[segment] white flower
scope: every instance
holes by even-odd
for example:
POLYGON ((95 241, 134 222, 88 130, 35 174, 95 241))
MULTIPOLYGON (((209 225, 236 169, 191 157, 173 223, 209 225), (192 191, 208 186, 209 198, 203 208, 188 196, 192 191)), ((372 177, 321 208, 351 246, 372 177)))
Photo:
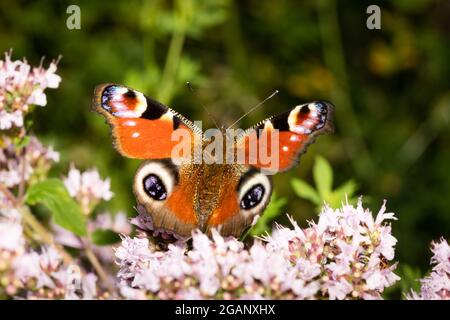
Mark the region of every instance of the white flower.
POLYGON ((55 74, 57 67, 55 62, 52 62, 47 70, 41 66, 33 69, 25 60, 21 61, 12 61, 10 54, 6 53, 4 60, 0 60, 0 130, 8 130, 14 127, 23 127, 23 116, 29 111, 29 104, 44 106, 48 103, 44 91, 48 88, 57 88, 61 80, 60 76, 55 74))
POLYGON ((0 215, 6 218, 5 221, 12 222, 20 223, 22 215, 21 214, 16 208, 12 207, 12 205, 6 201, 8 199, 3 199, 2 195, 4 194, 0 192, 0 215))
POLYGON ((202 299, 202 296, 199 290, 195 288, 189 287, 190 288, 180 290, 175 297, 176 300, 197 300, 202 299))
POLYGON ((16 258, 13 263, 13 267, 15 271, 17 277, 22 280, 26 280, 28 278, 38 278, 41 273, 40 262, 39 254, 35 252, 29 252, 31 253, 24 254, 16 258))
POLYGON ((86 300, 90 300, 94 299, 97 295, 97 277, 96 275, 92 273, 88 273, 87 275, 83 277, 82 282, 82 290, 83 296, 82 294, 82 299, 86 300))
POLYGON ((440 242, 433 242, 432 245, 432 251, 434 255, 433 256, 431 260, 432 263, 436 264, 434 268, 437 271, 444 272, 450 274, 450 247, 448 243, 443 239, 442 238, 440 242))
POLYGON ((43 90, 39 88, 37 90, 36 88, 28 98, 26 102, 28 104, 32 104, 41 106, 45 106, 47 104, 47 100, 46 95, 45 95, 43 90))
POLYGON ((77 236, 73 233, 55 224, 51 225, 54 236, 55 242, 62 245, 74 248, 78 248, 79 249, 83 248, 84 244, 82 240, 77 236))
POLYGON ((45 154, 46 159, 50 160, 56 163, 57 162, 59 162, 60 158, 59 152, 55 151, 52 146, 49 146, 46 151, 45 154))
POLYGON ((0 183, 3 183, 6 187, 10 188, 15 186, 19 184, 21 180, 21 176, 17 167, 11 162, 9 162, 8 165, 8 170, 0 170, 0 183))
POLYGON ((45 72, 44 76, 43 77, 43 81, 40 82, 41 87, 44 89, 48 87, 49 88, 57 88, 59 85, 61 81, 61 77, 55 73, 57 69, 57 67, 56 63, 52 62, 49 66, 49 67, 45 72))
POLYGON ((338 299, 338 300, 342 300, 347 297, 346 296, 350 294, 352 290, 352 285, 346 280, 342 278, 340 280, 336 281, 330 281, 329 283, 325 284, 325 288, 328 290, 329 298, 329 299, 333 300, 338 299))
POLYGON ((438 242, 432 242, 432 248, 433 256, 431 260, 433 267, 430 275, 420 280, 421 284, 421 288, 419 293, 412 292, 407 295, 407 299, 414 300, 450 300, 450 247, 447 241, 443 238, 438 242))
POLYGON ((22 127, 23 125, 23 115, 21 110, 16 110, 12 112, 7 112, 4 110, 0 110, 0 130, 6 130, 11 128, 14 126, 18 127, 22 127))
POLYGON ((250 248, 246 248, 243 243, 232 237, 224 238, 215 230, 211 230, 211 237, 198 231, 192 232, 192 248, 188 250, 187 244, 168 245, 168 251, 155 251, 147 239, 123 237, 121 246, 116 249, 116 258, 120 268, 118 276, 122 285, 138 291, 132 291, 133 295, 164 299, 188 299, 193 297, 204 299, 219 298, 230 299, 252 298, 301 299, 350 299, 354 298, 371 299, 379 299, 382 291, 399 279, 393 272, 397 264, 387 265, 380 262, 388 259, 383 254, 393 249, 395 242, 391 237, 390 229, 382 220, 376 224, 372 215, 360 202, 356 208, 347 204, 341 209, 336 210, 326 207, 320 216, 318 224, 311 222, 308 228, 302 229, 292 220, 293 230, 279 226, 273 230, 272 235, 263 237, 264 242, 256 240, 250 248))
POLYGON ((24 245, 24 239, 22 234, 23 230, 20 221, 15 221, 6 220, 4 221, 0 220, 0 249, 11 251, 16 251, 24 245))
POLYGON ((68 176, 63 179, 64 183, 70 195, 79 201, 85 214, 89 214, 93 207, 101 200, 109 201, 112 198, 113 194, 110 190, 110 180, 109 178, 102 180, 97 170, 93 169, 86 171, 82 173, 72 165, 69 171, 68 176))
POLYGON ((64 179, 64 183, 69 193, 72 197, 76 197, 81 187, 81 172, 74 167, 71 167, 68 173, 68 176, 64 179))
POLYGON ((3 148, 0 149, 0 176, 0 183, 3 183, 6 187, 11 188, 17 186, 21 182, 23 177, 27 182, 36 170, 41 173, 45 173, 50 168, 51 164, 59 159, 59 154, 50 147, 49 149, 45 148, 35 136, 29 136, 29 141, 24 148, 25 160, 25 168, 22 164, 23 159, 20 156, 19 148, 10 137, 3 137, 3 148))
POLYGON ((108 229, 120 234, 128 235, 131 231, 131 226, 127 216, 124 212, 120 212, 116 214, 104 213, 97 215, 92 227, 93 230, 98 229, 108 229))
POLYGON ((90 170, 83 173, 81 177, 81 186, 87 189, 98 199, 102 199, 107 201, 112 198, 113 194, 110 190, 110 180, 109 178, 102 180, 98 171, 96 170, 90 170))
POLYGON ((394 258, 394 254, 395 250, 394 248, 397 242, 396 238, 392 236, 391 231, 391 227, 389 226, 385 226, 387 227, 382 227, 380 231, 381 232, 380 236, 379 251, 387 260, 391 260, 394 258))
POLYGON ((58 251, 53 247, 51 246, 49 247, 44 247, 42 248, 42 252, 39 257, 40 261, 40 265, 42 269, 47 270, 51 272, 57 269, 61 262, 62 262, 62 258, 58 251))
POLYGON ((386 209, 386 201, 385 199, 381 208, 376 217, 375 224, 377 225, 381 225, 382 222, 386 220, 397 220, 397 219, 392 212, 385 213, 386 209))
POLYGON ((132 288, 126 285, 121 285, 119 289, 120 291, 121 296, 127 299, 138 300, 142 300, 146 299, 146 297, 145 290, 135 289, 132 288))

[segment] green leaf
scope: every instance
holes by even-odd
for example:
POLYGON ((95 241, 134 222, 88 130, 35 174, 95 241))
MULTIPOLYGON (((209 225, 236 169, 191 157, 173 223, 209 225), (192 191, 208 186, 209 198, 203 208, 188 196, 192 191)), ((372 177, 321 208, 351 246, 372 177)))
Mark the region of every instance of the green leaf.
POLYGON ((268 206, 264 212, 255 225, 251 228, 250 233, 255 236, 256 235, 260 235, 267 231, 271 231, 271 222, 278 216, 282 213, 281 209, 282 209, 288 201, 284 198, 278 198, 276 194, 274 193, 270 202, 268 206))
POLYGON ((313 171, 313 175, 316 186, 318 191, 322 198, 326 198, 329 193, 330 193, 332 189, 333 177, 333 172, 331 167, 328 161, 324 158, 320 156, 317 156, 314 164, 313 171))
POLYGON ((292 179, 291 184, 295 193, 300 197, 309 200, 318 205, 320 205, 322 202, 321 198, 315 189, 307 183, 300 179, 296 178, 292 179))
POLYGON ((401 277, 400 284, 401 289, 402 293, 406 294, 413 290, 417 292, 420 291, 420 284, 419 280, 422 276, 420 269, 416 267, 412 267, 408 265, 404 265, 402 266, 401 266, 399 271, 399 276, 401 277))
POLYGON ((94 244, 99 245, 110 245, 116 243, 120 241, 120 237, 118 234, 111 230, 107 229, 96 229, 92 234, 92 240, 94 244))
POLYGON ((30 141, 30 137, 29 136, 25 136, 22 138, 16 138, 15 141, 16 147, 19 149, 26 147, 30 141))
POLYGON ((344 197, 345 197, 346 194, 349 198, 353 196, 357 188, 357 185, 355 181, 353 180, 349 180, 337 188, 334 192, 344 197))
POLYGON ((87 235, 85 218, 82 213, 80 206, 70 196, 61 180, 52 178, 35 184, 28 189, 25 199, 26 203, 30 205, 34 205, 38 203, 42 204, 50 210, 53 216, 55 223, 79 236, 85 236, 87 235))
POLYGON ((329 203, 331 207, 336 208, 340 206, 341 206, 342 202, 345 202, 346 198, 351 205, 355 200, 353 196, 357 188, 357 184, 352 180, 350 180, 343 184, 335 190, 333 191, 329 199, 329 203))

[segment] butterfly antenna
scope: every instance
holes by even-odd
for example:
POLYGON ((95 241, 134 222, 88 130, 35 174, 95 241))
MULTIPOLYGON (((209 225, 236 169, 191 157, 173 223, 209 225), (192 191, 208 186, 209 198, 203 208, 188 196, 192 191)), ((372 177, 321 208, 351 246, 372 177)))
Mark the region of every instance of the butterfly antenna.
POLYGON ((279 93, 279 90, 275 90, 271 95, 267 97, 262 101, 257 104, 250 109, 238 119, 232 124, 226 129, 229 129, 238 123, 249 114, 265 103, 267 101, 272 98, 277 94, 279 93))
MULTIPOLYGON (((218 123, 215 118, 203 104, 202 107, 204 109, 208 116, 212 121, 216 127, 216 128, 220 130, 218 123)), ((186 84, 191 92, 194 93, 195 93, 195 91, 192 85, 188 80, 186 83, 186 84)))

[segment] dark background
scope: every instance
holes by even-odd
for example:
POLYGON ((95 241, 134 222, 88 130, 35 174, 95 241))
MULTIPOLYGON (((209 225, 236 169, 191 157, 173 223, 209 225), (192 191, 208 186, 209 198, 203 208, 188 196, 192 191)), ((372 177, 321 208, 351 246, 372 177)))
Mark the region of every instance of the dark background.
MULTIPOLYGON (((57 70, 63 79, 59 90, 47 90, 48 104, 34 113, 34 132, 61 152, 62 160, 54 170, 56 176, 66 171, 72 161, 80 168, 98 167, 102 175, 111 177, 115 197, 107 206, 112 211, 122 210, 133 216, 132 178, 139 161, 124 159, 112 149, 108 127, 100 117, 89 111, 94 86, 106 82, 116 82, 131 86, 169 105, 192 120, 203 120, 206 127, 214 125, 201 106, 206 106, 222 124, 228 125, 277 88, 280 93, 242 121, 239 126, 246 128, 267 117, 301 103, 319 99, 329 100, 335 104, 335 134, 321 137, 302 158, 299 166, 274 178, 277 195, 288 200, 281 212, 293 214, 302 226, 316 215, 315 205, 295 194, 289 182, 294 177, 300 177, 313 185, 312 166, 316 155, 320 154, 332 164, 336 186, 352 178, 358 184, 357 195, 364 195, 365 204, 377 212, 383 199, 387 199, 388 210, 395 212, 399 220, 393 223, 394 234, 398 239, 397 258, 403 265, 421 269, 422 275, 428 268, 430 242, 450 233, 450 139, 448 122, 450 110, 450 2, 446 0, 348 1, 233 1, 229 0, 194 1, 0 1, 0 51, 12 49, 15 60, 24 57, 32 64, 37 66, 42 56, 47 56, 46 62, 63 55, 57 70), (381 6, 381 30, 368 30, 366 9, 371 3, 381 6), (81 30, 68 30, 66 9, 72 3, 81 7, 81 30), (193 94, 185 84, 189 80, 195 89, 193 94)), ((281 214, 277 220, 285 223, 285 216, 281 214)))

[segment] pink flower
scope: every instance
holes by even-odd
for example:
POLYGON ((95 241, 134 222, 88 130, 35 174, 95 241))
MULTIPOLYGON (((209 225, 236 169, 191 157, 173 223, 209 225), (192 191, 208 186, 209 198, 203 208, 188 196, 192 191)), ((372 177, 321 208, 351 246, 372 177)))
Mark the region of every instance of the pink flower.
POLYGON ((42 247, 42 252, 39 257, 40 259, 40 265, 42 269, 51 272, 55 271, 61 263, 62 261, 61 255, 59 253, 54 247, 42 247))
POLYGON ((0 110, 0 130, 6 130, 11 128, 14 126, 19 127, 23 126, 23 115, 21 110, 16 110, 12 112, 8 112, 4 110, 0 110))
POLYGON ((122 212, 116 213, 118 214, 103 213, 96 216, 95 220, 90 227, 94 230, 97 229, 108 229, 113 231, 117 233, 127 235, 131 233, 131 224, 129 223, 127 215, 122 212))
POLYGON ((450 300, 450 247, 447 241, 443 238, 438 242, 432 242, 432 248, 433 256, 431 260, 433 267, 430 275, 420 280, 421 284, 421 288, 419 293, 413 292, 407 295, 407 299, 414 300, 450 300))
POLYGON ((51 226, 54 237, 56 243, 66 246, 79 249, 83 248, 84 244, 83 240, 79 237, 77 236, 73 233, 55 224, 52 224, 51 226))
POLYGON ((28 98, 26 102, 28 103, 26 104, 32 104, 41 106, 45 106, 47 103, 46 95, 45 95, 43 90, 39 88, 37 89, 35 89, 28 98))
POLYGON ((432 251, 434 255, 433 256, 431 260, 431 262, 435 264, 435 265, 434 269, 441 272, 446 272, 444 273, 450 274, 450 247, 446 240, 442 239, 441 240, 440 242, 433 242, 432 245, 432 251))
MULTIPOLYGON (((5 219, 6 220, 0 220, 0 250, 15 251, 20 249, 24 244, 24 239, 22 234, 23 230, 20 221, 13 221, 5 219)), ((1 209, 2 211, 5 209, 1 209)))
POLYGON ((41 75, 39 83, 42 89, 49 88, 58 88, 59 85, 61 81, 61 77, 55 73, 57 69, 57 66, 55 62, 51 62, 47 70, 43 70, 46 71, 41 75))
POLYGON ((22 180, 22 176, 26 182, 32 177, 35 172, 39 172, 39 174, 45 174, 50 168, 51 164, 59 160, 59 153, 55 152, 52 147, 47 148, 43 146, 37 138, 30 135, 28 144, 24 148, 25 158, 21 157, 22 149, 15 145, 12 139, 5 136, 3 140, 4 147, 0 149, 0 183, 3 183, 6 187, 11 188, 19 185, 22 180), (22 173, 22 161, 25 161, 24 171, 22 173))
POLYGON ((72 165, 66 178, 64 178, 64 183, 70 195, 76 199, 80 203, 85 214, 90 214, 94 206, 101 200, 109 201, 112 198, 113 194, 110 190, 110 180, 109 178, 102 180, 97 170, 93 169, 82 173, 72 165))
POLYGON ((144 300, 146 299, 146 295, 144 290, 136 289, 134 289, 128 286, 124 285, 119 288, 121 296, 126 299, 137 300, 144 300))
POLYGON ((330 281, 323 286, 327 289, 329 297, 329 299, 334 300, 336 299, 341 300, 345 299, 350 294, 352 290, 352 286, 348 281, 343 278, 339 279, 341 280, 334 281, 330 281))
POLYGON ((52 62, 47 70, 42 67, 32 68, 25 60, 21 61, 11 61, 11 54, 5 53, 5 60, 0 60, 0 130, 7 130, 16 127, 23 127, 23 118, 28 111, 30 104, 44 106, 48 103, 44 92, 46 88, 57 88, 61 80, 60 76, 56 75, 56 62, 52 62))
POLYGON ((92 273, 88 273, 82 280, 82 293, 83 291, 82 299, 87 300, 91 300, 96 298, 97 296, 97 277, 96 275, 92 273))
POLYGON ((356 208, 347 204, 341 209, 336 210, 326 207, 320 216, 317 224, 311 222, 308 228, 302 229, 291 219, 293 229, 277 226, 270 236, 263 237, 264 242, 256 240, 251 247, 247 248, 235 238, 223 238, 216 230, 211 230, 211 238, 196 230, 192 235, 192 249, 179 240, 176 245, 169 245, 166 251, 158 251, 147 239, 124 237, 121 246, 116 249, 116 256, 120 269, 118 275, 121 285, 139 291, 138 297, 169 299, 183 299, 192 297, 206 299, 216 298, 235 299, 245 298, 308 299, 351 299, 355 298, 368 299, 379 299, 383 290, 399 279, 393 272, 396 265, 387 263, 393 256, 385 257, 380 246, 383 242, 388 249, 395 245, 390 234, 390 229, 383 219, 375 223, 372 214, 359 203, 356 208))
POLYGON ((41 273, 39 254, 35 252, 31 252, 22 255, 18 257, 14 260, 13 267, 15 269, 15 273, 19 279, 24 280, 28 278, 38 278, 41 273))

